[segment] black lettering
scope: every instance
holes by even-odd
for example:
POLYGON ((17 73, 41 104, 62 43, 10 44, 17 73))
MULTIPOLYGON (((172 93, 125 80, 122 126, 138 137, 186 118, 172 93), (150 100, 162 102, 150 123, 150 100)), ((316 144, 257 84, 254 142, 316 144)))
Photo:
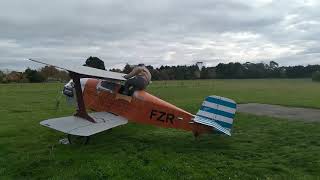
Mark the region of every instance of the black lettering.
POLYGON ((162 121, 164 122, 165 120, 163 117, 167 114, 164 112, 159 111, 160 115, 157 119, 157 120, 162 121))
POLYGON ((152 110, 150 114, 150 119, 154 118, 152 117, 156 115, 157 115, 157 110, 152 110))
POLYGON ((160 121, 168 123, 174 124, 175 115, 173 114, 160 111, 152 109, 150 113, 149 119, 154 119, 155 117, 157 121, 160 121))
POLYGON ((173 124, 173 121, 175 117, 173 114, 170 114, 168 113, 166 118, 166 122, 170 121, 171 124, 173 124))

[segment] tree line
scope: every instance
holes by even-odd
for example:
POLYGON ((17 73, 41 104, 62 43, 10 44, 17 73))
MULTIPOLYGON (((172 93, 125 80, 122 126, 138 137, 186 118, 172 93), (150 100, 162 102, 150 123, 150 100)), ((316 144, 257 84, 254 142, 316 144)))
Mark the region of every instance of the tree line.
POLYGON ((6 73, 0 71, 0 83, 9 83, 13 82, 24 83, 32 82, 30 83, 47 82, 53 81, 56 82, 65 82, 69 80, 70 80, 70 78, 67 72, 62 70, 59 70, 52 66, 46 66, 38 70, 36 70, 28 68, 23 72, 13 71, 6 73))
MULTIPOLYGON (((257 78, 307 78, 320 79, 320 65, 310 65, 304 66, 300 65, 296 66, 279 66, 277 62, 271 61, 268 63, 253 63, 249 62, 243 63, 235 62, 237 63, 221 63, 214 67, 199 67, 195 64, 193 65, 161 66, 156 68, 151 65, 146 66, 152 74, 152 80, 182 80, 205 79, 212 79, 216 78, 223 79, 234 79, 257 78)), ((0 72, 0 82, 4 83, 15 82, 40 82, 57 81, 64 82, 69 80, 70 78, 66 71, 56 69, 55 67, 50 66, 46 66, 38 70, 35 70, 28 68, 23 72, 19 72, 13 71, 9 73, 0 72)), ((104 70, 106 69, 103 61, 96 57, 89 57, 83 65, 104 70)), ((108 69, 114 72, 128 73, 135 67, 127 63, 123 69, 108 69)))
MULTIPOLYGON (((150 65, 146 66, 152 74, 152 80, 181 80, 204 79, 240 79, 277 78, 310 78, 316 74, 320 74, 320 65, 310 65, 304 66, 300 65, 296 66, 283 66, 279 67, 278 63, 274 61, 270 61, 268 64, 264 63, 253 63, 249 62, 243 63, 221 63, 214 67, 204 67, 200 68, 196 65, 182 66, 163 66, 155 68, 150 65)), ((113 71, 127 73, 131 71, 133 66, 127 64, 121 72, 121 70, 111 69, 113 71)))

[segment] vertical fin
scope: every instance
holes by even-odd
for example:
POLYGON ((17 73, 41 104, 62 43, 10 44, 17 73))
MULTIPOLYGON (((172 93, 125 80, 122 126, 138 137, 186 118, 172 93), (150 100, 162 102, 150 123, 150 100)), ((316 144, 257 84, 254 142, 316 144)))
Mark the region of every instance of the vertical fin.
POLYGON ((210 96, 206 97, 195 117, 194 121, 198 123, 213 127, 218 131, 228 135, 231 136, 231 130, 236 110, 236 105, 235 101, 232 100, 224 97, 216 96, 210 96))

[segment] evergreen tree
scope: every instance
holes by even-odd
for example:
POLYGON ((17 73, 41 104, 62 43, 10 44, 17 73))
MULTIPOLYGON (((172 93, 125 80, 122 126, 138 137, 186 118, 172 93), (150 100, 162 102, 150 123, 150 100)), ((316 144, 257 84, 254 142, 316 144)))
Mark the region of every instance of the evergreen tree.
POLYGON ((91 56, 85 61, 87 62, 83 65, 86 66, 99 69, 105 70, 105 68, 104 61, 103 61, 97 57, 93 57, 91 56))
POLYGON ((43 82, 45 81, 45 77, 39 72, 35 70, 33 70, 29 68, 27 68, 24 73, 26 76, 26 78, 30 81, 28 82, 34 83, 39 82, 43 82))

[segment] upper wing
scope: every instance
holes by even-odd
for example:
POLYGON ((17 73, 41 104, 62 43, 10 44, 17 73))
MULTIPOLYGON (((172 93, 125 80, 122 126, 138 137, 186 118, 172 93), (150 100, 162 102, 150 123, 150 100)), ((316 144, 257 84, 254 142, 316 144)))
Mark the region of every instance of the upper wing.
POLYGON ((114 72, 98 69, 85 66, 81 66, 77 65, 69 66, 61 64, 49 63, 42 60, 28 59, 31 61, 32 61, 43 64, 56 67, 62 69, 67 70, 67 71, 76 73, 89 76, 100 78, 109 79, 123 81, 127 80, 123 77, 126 74, 114 72))

